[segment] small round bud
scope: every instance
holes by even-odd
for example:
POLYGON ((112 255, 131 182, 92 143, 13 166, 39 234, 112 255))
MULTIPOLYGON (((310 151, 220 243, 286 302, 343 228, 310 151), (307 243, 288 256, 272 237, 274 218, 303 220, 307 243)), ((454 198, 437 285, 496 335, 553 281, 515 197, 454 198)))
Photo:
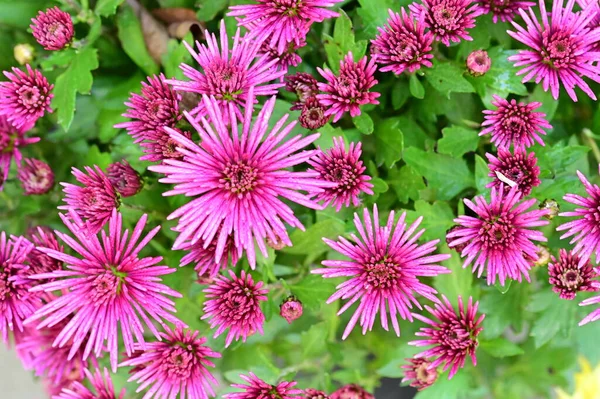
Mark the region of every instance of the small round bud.
POLYGON ((479 50, 471 52, 467 58, 466 64, 468 70, 471 75, 476 76, 481 76, 488 72, 491 66, 491 60, 488 54, 485 50, 479 50))
POLYGON ((34 56, 35 51, 34 47, 29 44, 23 43, 25 44, 18 44, 14 47, 13 51, 14 57, 19 64, 23 65, 32 63, 34 56))
POLYGON ((544 217, 547 219, 551 220, 558 215, 560 209, 559 205, 556 200, 552 199, 546 199, 540 204, 539 208, 542 210, 547 210, 548 212, 544 217))
POLYGON ((537 250, 536 252, 538 256, 538 259, 534 262, 534 266, 540 266, 538 267, 546 266, 548 263, 550 259, 551 255, 548 248, 546 246, 542 245, 538 245, 536 246, 537 250))
POLYGON ((315 130, 320 128, 327 124, 330 118, 330 117, 325 115, 325 110, 316 98, 317 97, 310 97, 304 102, 299 120, 301 126, 307 129, 311 130, 315 130))
POLYGON ((41 195, 50 191, 54 184, 54 173, 48 164, 40 160, 34 159, 25 159, 18 171, 17 176, 23 188, 25 195, 41 195))
POLYGON ((306 399, 329 399, 329 397, 325 392, 309 388, 304 391, 304 395, 303 398, 306 399))
MULTIPOLYGON (((463 243, 463 244, 456 245, 450 248, 456 251, 460 254, 465 247, 466 247, 467 243, 463 243)), ((451 240, 447 237, 448 233, 449 233, 459 228, 461 226, 455 225, 446 231, 446 242, 450 247, 450 242, 451 240)))
POLYGON ((130 166, 127 161, 123 160, 119 162, 111 164, 107 167, 107 172, 108 178, 119 194, 124 197, 129 197, 138 193, 143 188, 143 181, 139 173, 130 166))
POLYGON ((43 46, 45 50, 61 50, 70 44, 74 34, 74 29, 71 16, 57 7, 47 9, 45 12, 40 11, 36 18, 32 19, 33 24, 29 27, 32 29, 33 35, 39 44, 43 46))
POLYGON ((294 296, 290 296, 281 303, 280 308, 280 314, 287 322, 291 324, 295 320, 302 316, 303 311, 303 307, 301 302, 294 296))

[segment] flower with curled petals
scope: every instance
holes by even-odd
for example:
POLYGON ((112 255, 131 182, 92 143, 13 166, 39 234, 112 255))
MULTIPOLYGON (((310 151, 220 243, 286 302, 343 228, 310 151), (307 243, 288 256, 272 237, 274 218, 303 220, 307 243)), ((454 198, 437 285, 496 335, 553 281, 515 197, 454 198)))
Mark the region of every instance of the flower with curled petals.
POLYGON ((106 367, 103 372, 98 369, 92 374, 89 370, 85 369, 84 371, 88 381, 91 386, 91 389, 87 387, 80 382, 76 381, 69 388, 65 388, 57 395, 53 396, 53 399, 123 399, 125 395, 125 389, 122 390, 119 395, 115 394, 114 386, 109 373, 106 367))
POLYGON ((493 180, 485 186, 488 188, 495 187, 499 190, 501 186, 507 193, 512 187, 516 186, 521 193, 523 197, 528 196, 531 192, 532 188, 540 185, 540 181, 538 177, 540 173, 540 169, 537 165, 537 159, 534 152, 528 154, 523 148, 515 148, 513 153, 504 148, 499 148, 497 156, 487 153, 486 156, 488 158, 490 171, 489 175, 493 180))
POLYGON ((520 8, 525 10, 531 7, 535 6, 535 2, 522 0, 479 0, 479 5, 483 12, 483 14, 487 14, 492 13, 492 19, 495 24, 499 20, 503 22, 510 22, 518 15, 520 8))
POLYGON ((242 389, 242 392, 236 392, 223 395, 223 399, 288 399, 299 398, 303 391, 299 389, 295 389, 296 382, 291 382, 283 381, 275 385, 271 385, 260 379, 254 374, 251 372, 247 375, 240 375, 240 378, 244 380, 246 384, 232 384, 232 387, 242 389))
POLYGON ((73 22, 71 16, 57 7, 47 9, 44 13, 40 10, 36 18, 32 18, 33 23, 30 27, 33 35, 39 44, 43 46, 45 50, 60 50, 69 45, 73 38, 74 34, 73 22))
POLYGON ((223 250, 219 254, 217 251, 217 242, 214 240, 207 244, 201 239, 193 244, 186 244, 181 249, 188 252, 181 260, 180 266, 185 266, 191 263, 195 264, 194 269, 200 278, 200 276, 211 278, 216 277, 220 271, 226 269, 230 264, 235 267, 240 257, 232 236, 229 236, 226 240, 223 250))
POLYGON ((42 195, 51 190, 54 185, 54 174, 50 166, 46 163, 40 160, 33 158, 26 158, 17 173, 17 176, 23 188, 24 195, 42 195))
POLYGON ((598 275, 594 270, 593 266, 588 262, 580 267, 579 256, 560 248, 559 257, 558 259, 551 255, 551 260, 548 264, 549 283, 553 285, 553 291, 559 294, 562 299, 573 300, 578 292, 589 291, 600 291, 600 282, 594 280, 598 275))

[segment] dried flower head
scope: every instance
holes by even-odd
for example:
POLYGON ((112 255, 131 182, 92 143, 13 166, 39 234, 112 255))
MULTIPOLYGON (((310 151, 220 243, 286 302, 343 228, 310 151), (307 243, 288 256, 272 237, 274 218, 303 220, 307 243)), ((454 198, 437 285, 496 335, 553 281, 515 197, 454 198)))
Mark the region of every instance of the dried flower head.
POLYGON ((534 261, 534 265, 540 267, 545 266, 549 263, 551 255, 548 248, 543 245, 539 244, 536 246, 537 250, 538 260, 534 261))
POLYGON ((143 187, 144 182, 140 174, 136 170, 132 168, 126 160, 121 160, 123 161, 110 164, 107 168, 108 179, 119 194, 123 197, 129 197, 138 193, 143 187))
POLYGON ((406 359, 409 363, 402 366, 405 371, 405 375, 401 382, 406 382, 410 381, 410 386, 416 388, 420 391, 430 386, 437 381, 438 375, 437 369, 435 367, 431 368, 431 362, 423 358, 409 358, 411 359, 406 359))
POLYGON ((54 185, 54 173, 48 164, 40 160, 32 158, 24 159, 24 165, 21 165, 18 171, 17 176, 22 185, 25 195, 42 195, 51 190, 54 185))
POLYGON ((540 169, 537 165, 537 159, 534 152, 527 154, 525 150, 521 148, 515 148, 512 154, 508 149, 499 147, 497 157, 487 152, 486 156, 489 162, 488 166, 490 170, 489 176, 493 179, 486 187, 488 188, 495 187, 499 190, 502 186, 507 193, 512 187, 516 187, 521 193, 523 197, 528 196, 531 192, 532 188, 540 185, 540 181, 538 177, 540 173, 540 169))
POLYGON ((553 291, 559 294, 561 298, 571 300, 575 298, 578 292, 587 291, 600 291, 600 282, 593 280, 598 276, 589 261, 581 266, 579 256, 565 250, 566 249, 560 249, 558 261, 553 255, 551 261, 548 265, 549 283, 553 285, 553 291))
POLYGON ((58 7, 48 8, 45 12, 39 11, 37 18, 32 18, 33 23, 30 27, 35 38, 39 44, 43 46, 45 50, 60 50, 68 46, 73 39, 74 33, 73 23, 70 14, 60 10, 58 7))
POLYGON ((288 399, 299 398, 302 393, 302 390, 294 389, 296 382, 291 382, 283 381, 276 385, 271 385, 260 379, 254 374, 251 372, 247 375, 240 375, 240 378, 247 382, 244 384, 232 384, 232 387, 242 389, 242 392, 236 392, 223 395, 223 399, 288 399))
POLYGON ((305 128, 311 130, 316 130, 322 127, 330 121, 331 117, 326 114, 326 107, 322 106, 318 99, 315 97, 309 97, 303 104, 301 110, 301 115, 299 118, 300 125, 305 128))

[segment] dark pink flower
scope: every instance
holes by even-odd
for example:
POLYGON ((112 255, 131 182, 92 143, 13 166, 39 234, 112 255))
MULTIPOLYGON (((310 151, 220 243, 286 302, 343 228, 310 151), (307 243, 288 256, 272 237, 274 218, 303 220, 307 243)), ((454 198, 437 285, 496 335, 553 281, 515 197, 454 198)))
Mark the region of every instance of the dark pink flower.
POLYGON ((40 309, 28 319, 27 323, 43 318, 37 329, 52 326, 73 315, 52 345, 59 347, 70 346, 70 359, 81 348, 85 346, 83 360, 87 359, 92 352, 98 358, 105 350, 109 352, 112 369, 116 372, 118 352, 118 342, 122 339, 127 355, 134 351, 134 340, 144 346, 144 324, 155 337, 160 338, 153 320, 163 325, 165 321, 175 323, 179 320, 172 315, 175 311, 174 302, 166 296, 181 297, 179 293, 160 283, 161 276, 173 273, 175 269, 157 265, 163 259, 159 257, 140 258, 139 253, 157 233, 161 226, 155 228, 142 238, 148 215, 143 215, 131 233, 122 229, 122 215, 113 210, 109 223, 108 232, 103 231, 98 235, 93 235, 83 226, 83 222, 73 211, 68 217, 61 214, 61 218, 74 237, 56 231, 56 235, 82 258, 77 257, 49 248, 37 248, 42 252, 65 263, 66 269, 34 275, 33 279, 57 279, 31 288, 33 292, 62 290, 62 295, 40 309), (89 333, 89 340, 85 344, 84 339, 89 333))
POLYGON ((377 69, 374 57, 367 64, 367 56, 363 57, 360 61, 354 62, 352 53, 350 51, 340 63, 340 70, 338 76, 328 69, 317 68, 318 72, 327 80, 327 83, 318 82, 318 88, 325 94, 318 94, 317 97, 322 106, 326 109, 325 116, 333 116, 333 121, 336 122, 342 117, 345 112, 350 112, 352 118, 361 114, 360 105, 371 104, 380 104, 376 99, 380 96, 380 93, 374 92, 369 92, 371 88, 379 82, 373 77, 377 69))
POLYGON ((449 380, 455 375, 459 368, 463 368, 468 355, 471 359, 474 366, 476 364, 476 350, 478 346, 477 337, 482 330, 481 324, 485 317, 483 314, 477 317, 478 301, 473 304, 473 300, 470 296, 466 306, 464 306, 462 298, 458 296, 458 312, 456 312, 446 297, 442 296, 443 303, 436 303, 434 308, 425 305, 426 310, 438 320, 433 320, 419 314, 413 314, 414 317, 431 326, 422 328, 415 335, 426 339, 410 341, 408 345, 420 346, 434 346, 416 355, 415 358, 425 358, 431 362, 427 369, 431 370, 443 364, 443 371, 450 369, 449 380))
MULTIPOLYGON (((171 137, 167 131, 157 131, 152 133, 148 133, 145 137, 145 141, 141 142, 140 145, 146 154, 139 159, 141 160, 155 162, 161 162, 167 159, 182 159, 183 155, 177 150, 178 142, 171 137)), ((191 132, 183 131, 175 128, 174 130, 183 136, 187 139, 191 139, 191 132)))
POLYGON ((553 291, 559 294, 561 298, 571 300, 576 297, 577 292, 588 291, 600 291, 600 282, 592 280, 598 276, 589 261, 581 266, 579 256, 560 248, 558 261, 554 256, 551 256, 551 260, 548 264, 549 283, 553 285, 553 291))
POLYGON ((481 76, 488 72, 491 67, 491 59, 488 54, 485 50, 477 50, 470 53, 466 61, 467 69, 471 75, 476 76, 481 76))
POLYGON ((299 43, 293 42, 288 44, 283 51, 279 51, 276 46, 272 46, 266 41, 263 42, 259 50, 258 55, 259 57, 267 54, 268 60, 277 60, 275 67, 276 67, 287 72, 288 67, 292 66, 296 67, 302 62, 302 58, 298 55, 297 50, 305 46, 306 42, 303 38, 299 43))
POLYGON ((438 376, 436 368, 430 368, 431 362, 422 358, 409 358, 411 359, 406 359, 409 363, 402 366, 405 371, 405 375, 401 382, 406 382, 410 381, 410 386, 416 388, 420 391, 432 385, 437 380, 438 376))
POLYGON ((217 276, 220 271, 228 268, 230 264, 235 267, 240 257, 234 241, 233 236, 229 235, 226 239, 222 251, 217 251, 218 242, 214 239, 207 244, 201 239, 193 244, 185 244, 181 249, 188 252, 181 260, 181 267, 191 263, 195 263, 194 270, 201 276, 212 278, 217 276))
POLYGON ((295 320, 301 317, 303 313, 303 307, 302 302, 298 300, 295 296, 290 296, 284 300, 280 305, 280 316, 284 318, 287 322, 291 324, 295 320))
POLYGON ((283 381, 276 385, 271 385, 260 379, 256 375, 249 371, 248 376, 244 375, 239 375, 247 384, 232 384, 232 387, 242 389, 243 392, 228 393, 222 396, 225 399, 288 399, 299 398, 303 391, 298 389, 293 389, 297 382, 291 382, 283 381))
POLYGON ((327 300, 328 304, 340 299, 347 300, 338 313, 343 313, 355 303, 360 302, 343 333, 343 340, 347 337, 359 320, 364 334, 373 327, 377 314, 380 313, 382 327, 388 331, 388 310, 394 330, 399 337, 400 333, 397 317, 412 320, 410 310, 414 304, 417 308, 422 309, 415 296, 418 294, 437 303, 436 290, 418 279, 422 277, 431 277, 451 271, 435 263, 448 259, 450 255, 444 254, 432 255, 439 240, 431 241, 422 245, 415 243, 425 230, 415 233, 422 220, 420 216, 408 229, 405 221, 406 213, 402 214, 396 224, 392 210, 385 226, 380 226, 377 207, 375 204, 372 219, 368 210, 364 208, 363 221, 359 218, 358 212, 354 214, 354 223, 360 237, 350 234, 350 241, 340 236, 339 242, 323 239, 333 249, 351 260, 326 260, 322 262, 325 268, 315 269, 312 273, 321 274, 326 278, 348 277, 348 280, 337 286, 338 290, 327 300))
POLYGON ((205 344, 207 339, 199 336, 199 331, 185 330, 179 323, 173 331, 165 327, 165 333, 160 333, 162 341, 143 344, 134 344, 137 352, 135 356, 121 363, 120 366, 135 366, 131 376, 128 381, 137 381, 140 385, 136 392, 140 392, 149 387, 149 389, 144 396, 145 399, 171 399, 177 397, 192 399, 205 399, 216 396, 212 387, 218 384, 208 369, 215 367, 210 359, 222 357, 219 353, 213 351, 205 344))
POLYGON ((359 385, 355 384, 350 384, 342 387, 337 390, 330 395, 330 399, 375 399, 374 395, 367 392, 364 388, 359 385))
POLYGON ((493 13, 492 19, 495 24, 499 20, 503 22, 510 22, 518 14, 520 9, 525 10, 535 6, 535 2, 520 0, 479 0, 479 6, 482 10, 484 15, 485 14, 493 13))
POLYGON ((318 129, 322 127, 330 121, 331 117, 326 114, 325 107, 322 106, 319 101, 316 97, 310 97, 302 104, 301 113, 299 120, 301 126, 305 128, 313 131, 318 129))
POLYGON ((113 163, 108 166, 107 169, 108 178, 111 183, 119 194, 123 197, 129 197, 138 193, 143 187, 144 181, 138 172, 130 166, 126 160, 122 160, 121 162, 113 163))
POLYGON ((111 182, 101 169, 97 166, 91 167, 85 166, 84 168, 87 174, 73 167, 72 172, 75 177, 84 187, 68 183, 61 182, 66 197, 62 200, 68 204, 57 208, 74 211, 81 218, 85 220, 92 234, 95 234, 100 231, 110 218, 114 210, 117 210, 120 206, 120 199, 118 194, 111 182))
POLYGON ((528 272, 531 268, 533 262, 538 259, 536 246, 532 240, 545 242, 547 240, 540 231, 530 229, 550 223, 543 218, 547 211, 538 209, 526 212, 536 202, 535 198, 521 202, 521 194, 515 186, 507 193, 502 189, 491 188, 491 202, 487 202, 484 196, 475 197, 473 202, 464 198, 464 202, 478 217, 463 215, 453 220, 460 226, 447 234, 450 247, 467 244, 461 252, 461 256, 466 257, 463 267, 473 263, 473 271, 480 278, 485 270, 487 272, 487 285, 495 284, 497 276, 503 287, 507 278, 521 281, 523 276, 530 281, 528 272))
POLYGON ((6 116, 0 115, 0 190, 8 177, 13 158, 16 161, 17 165, 21 165, 22 155, 18 149, 33 143, 38 142, 41 138, 31 138, 25 137, 26 128, 16 128, 13 124, 8 121, 6 116))
POLYGON ((60 10, 57 6, 46 10, 45 12, 39 11, 38 16, 32 19, 33 24, 30 27, 35 38, 39 44, 43 46, 45 50, 60 50, 69 45, 74 35, 73 23, 70 14, 60 10))
POLYGON ((389 24, 383 27, 378 27, 379 33, 377 37, 371 41, 372 45, 371 51, 376 62, 381 66, 380 71, 385 72, 391 71, 398 75, 407 70, 411 73, 423 67, 431 67, 432 52, 432 44, 434 37, 432 31, 425 31, 425 25, 423 19, 417 20, 412 13, 407 13, 405 9, 401 7, 401 15, 388 9, 390 17, 387 22, 389 24))
POLYGON ((551 13, 547 12, 544 0, 539 0, 540 13, 542 18, 541 25, 532 8, 528 8, 528 14, 522 9, 518 10, 525 23, 525 29, 514 21, 510 21, 517 32, 507 31, 509 36, 531 48, 526 50, 519 50, 518 54, 510 56, 507 60, 514 61, 515 67, 524 67, 516 75, 524 75, 523 82, 534 80, 536 84, 542 82, 542 86, 545 91, 550 90, 554 99, 558 99, 561 83, 573 101, 578 101, 574 90, 577 86, 592 99, 597 100, 594 92, 582 78, 586 77, 596 82, 600 82, 600 53, 595 51, 594 47, 600 39, 600 28, 589 29, 589 23, 595 16, 595 10, 591 7, 586 7, 582 11, 574 12, 575 0, 568 0, 567 5, 563 6, 564 0, 553 0, 551 13))
POLYGON ((309 388, 304 391, 304 394, 303 398, 306 399, 330 399, 330 398, 325 392, 309 388))
POLYGON ((63 262, 51 257, 38 249, 37 247, 49 248, 58 252, 64 252, 64 247, 58 241, 53 231, 47 227, 39 226, 38 227, 29 231, 27 237, 36 247, 29 253, 27 258, 31 274, 36 274, 49 273, 57 270, 61 270, 63 266, 63 262))
POLYGON ((317 84, 317 81, 310 73, 298 72, 293 75, 287 75, 285 78, 286 83, 285 87, 287 91, 297 94, 298 100, 292 107, 291 110, 299 110, 303 108, 303 104, 309 99, 315 96, 319 91, 317 84))
POLYGON ((544 118, 546 114, 533 111, 543 105, 538 102, 527 103, 518 102, 513 99, 509 101, 494 94, 492 104, 498 108, 495 110, 483 110, 485 120, 481 123, 484 128, 479 135, 491 134, 491 142, 500 148, 509 148, 512 144, 516 148, 523 148, 532 146, 537 142, 544 147, 544 143, 540 135, 547 134, 543 129, 551 129, 552 127, 544 118))
POLYGON ((47 112, 51 112, 50 103, 53 95, 50 91, 54 88, 43 75, 40 71, 32 69, 30 65, 26 65, 27 72, 23 72, 17 68, 12 68, 13 73, 4 71, 4 74, 9 80, 0 83, 0 115, 6 116, 7 121, 19 129, 28 130, 47 112))
POLYGON ((499 148, 497 156, 487 153, 486 156, 489 162, 488 166, 490 170, 489 176, 494 180, 486 185, 487 188, 495 187, 500 190, 501 186, 507 193, 511 188, 516 186, 524 198, 530 194, 533 187, 540 185, 540 181, 538 177, 540 173, 540 169, 537 165, 537 159, 534 152, 527 154, 525 150, 521 148, 515 148, 513 153, 504 148, 499 148))
POLYGON ((53 396, 53 399, 123 399, 125 395, 125 389, 122 390, 118 396, 115 393, 114 387, 108 370, 105 368, 103 372, 96 370, 93 375, 89 370, 85 369, 84 371, 88 381, 91 386, 91 389, 77 381, 72 384, 70 388, 64 388, 60 394, 53 396))
POLYGON ((54 173, 48 164, 40 160, 32 158, 24 159, 24 165, 22 165, 18 171, 17 176, 22 185, 25 195, 42 195, 51 190, 54 185, 54 173))
POLYGON ((229 273, 231 280, 224 276, 218 276, 213 283, 205 291, 207 300, 204 304, 204 314, 200 319, 209 319, 211 329, 217 328, 214 337, 217 337, 228 329, 225 346, 228 347, 235 338, 236 342, 241 338, 244 343, 247 337, 259 331, 262 335, 265 318, 260 306, 260 301, 266 301, 268 290, 262 288, 264 283, 260 282, 255 284, 251 275, 241 271, 241 277, 237 277, 230 269, 229 273))

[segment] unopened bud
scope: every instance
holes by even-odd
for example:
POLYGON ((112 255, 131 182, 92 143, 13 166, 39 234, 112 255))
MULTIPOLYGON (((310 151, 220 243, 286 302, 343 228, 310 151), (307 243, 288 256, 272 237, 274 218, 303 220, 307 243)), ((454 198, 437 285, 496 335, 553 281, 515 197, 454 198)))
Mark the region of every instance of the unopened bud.
POLYGON ((35 48, 29 44, 17 44, 13 50, 14 57, 19 64, 22 65, 31 64, 34 58, 35 48))
POLYGON ((143 181, 139 173, 130 166, 127 161, 123 160, 120 162, 110 164, 107 168, 108 177, 111 183, 122 197, 129 197, 138 193, 143 188, 143 181))
POLYGON ((540 204, 539 208, 542 210, 546 210, 548 211, 546 215, 544 217, 547 219, 551 220, 558 215, 560 209, 559 205, 556 200, 552 199, 546 199, 540 204))
POLYGON ((301 302, 294 296, 290 296, 284 300, 280 306, 280 314, 287 322, 291 324, 295 320, 302 316, 303 311, 303 307, 301 302))
POLYGON ((539 266, 540 267, 545 266, 549 263, 550 257, 551 256, 549 251, 548 248, 542 245, 537 245, 536 248, 536 252, 538 256, 538 258, 534 263, 535 266, 539 266))
POLYGON ((467 58, 466 64, 468 70, 471 75, 476 76, 481 76, 488 72, 491 66, 491 60, 488 54, 485 50, 478 50, 472 52, 467 58))
POLYGON ((309 388, 304 391, 304 395, 303 398, 306 399, 329 399, 329 397, 325 392, 309 388))

